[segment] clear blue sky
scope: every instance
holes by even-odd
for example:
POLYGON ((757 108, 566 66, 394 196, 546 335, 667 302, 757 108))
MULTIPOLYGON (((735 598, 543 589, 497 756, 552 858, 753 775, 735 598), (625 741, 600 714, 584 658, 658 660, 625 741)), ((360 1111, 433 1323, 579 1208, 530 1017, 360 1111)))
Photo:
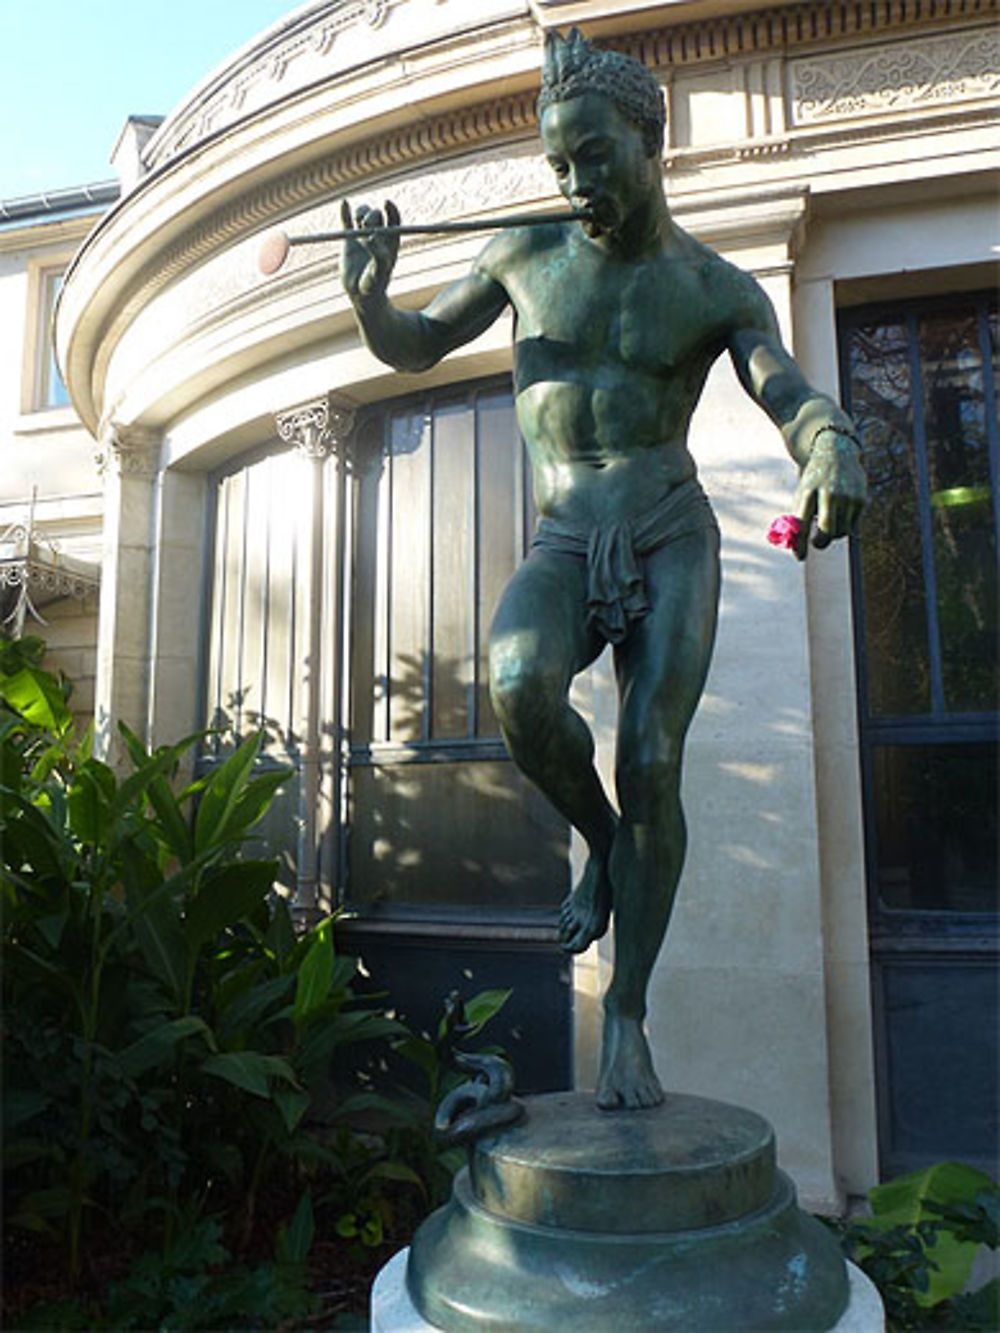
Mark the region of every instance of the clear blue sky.
POLYGON ((108 157, 124 121, 129 114, 165 115, 233 52, 281 18, 302 7, 302 0, 0 0, 0 199, 8 200, 49 190, 113 179, 108 157))

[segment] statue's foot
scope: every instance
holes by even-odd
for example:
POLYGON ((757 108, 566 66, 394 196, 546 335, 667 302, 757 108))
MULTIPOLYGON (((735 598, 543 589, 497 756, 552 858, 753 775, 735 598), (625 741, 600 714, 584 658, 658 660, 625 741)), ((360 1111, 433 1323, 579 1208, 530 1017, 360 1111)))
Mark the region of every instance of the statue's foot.
POLYGON ((596 1093, 597 1106, 604 1110, 649 1108, 658 1105, 664 1101, 664 1093, 653 1067, 650 1051, 639 1020, 620 1016, 609 1011, 605 1013, 601 1066, 596 1093))
POLYGON ((606 864, 592 855, 577 886, 562 903, 560 911, 559 936, 562 948, 569 953, 582 953, 593 941, 603 936, 608 928, 612 903, 611 886, 606 864))

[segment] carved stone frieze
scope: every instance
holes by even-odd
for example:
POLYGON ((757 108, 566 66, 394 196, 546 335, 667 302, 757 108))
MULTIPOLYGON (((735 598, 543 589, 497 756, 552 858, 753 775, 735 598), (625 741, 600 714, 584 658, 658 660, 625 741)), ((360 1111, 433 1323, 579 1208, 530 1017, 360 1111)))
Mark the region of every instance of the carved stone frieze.
POLYGON ((867 50, 793 60, 790 66, 794 123, 803 125, 970 100, 995 95, 1000 89, 1000 30, 992 27, 975 31, 943 34, 884 44, 867 50))
POLYGON ((122 475, 155 477, 160 469, 160 458, 162 439, 160 432, 134 425, 126 426, 112 420, 103 424, 99 432, 99 443, 95 453, 95 462, 99 473, 103 476, 112 468, 122 475))
POLYGON ((329 394, 274 414, 279 438, 308 457, 321 460, 331 451, 340 452, 345 449, 353 427, 355 414, 352 406, 335 395, 329 394))
MULTIPOLYGON (((749 15, 733 15, 705 21, 682 23, 623 37, 616 45, 656 68, 669 70, 682 65, 774 51, 888 30, 917 22, 937 23, 988 16, 996 11, 996 0, 882 0, 877 4, 845 4, 827 0, 760 10, 749 15)), ((300 86, 338 72, 315 64, 328 59, 345 31, 362 23, 373 29, 382 27, 390 11, 403 0, 334 0, 305 23, 289 25, 288 31, 281 31, 167 123, 151 143, 144 162, 148 170, 157 167, 203 139, 300 86)))
MULTIPOLYGON (((281 33, 214 90, 210 90, 172 125, 167 125, 151 147, 146 166, 157 166, 219 129, 236 121, 247 109, 280 96, 283 90, 279 87, 294 66, 306 66, 317 57, 326 58, 335 47, 337 39, 348 28, 362 23, 375 30, 383 24, 391 7, 401 0, 341 0, 331 4, 309 25, 292 25, 287 33, 281 33)), ((315 70, 303 71, 304 80, 315 76, 315 70)))
POLYGON ((552 171, 533 142, 528 152, 512 150, 506 155, 454 164, 446 163, 422 172, 419 178, 409 176, 385 183, 385 189, 400 208, 403 218, 429 222, 467 218, 482 213, 515 208, 519 201, 534 201, 556 193, 552 171))

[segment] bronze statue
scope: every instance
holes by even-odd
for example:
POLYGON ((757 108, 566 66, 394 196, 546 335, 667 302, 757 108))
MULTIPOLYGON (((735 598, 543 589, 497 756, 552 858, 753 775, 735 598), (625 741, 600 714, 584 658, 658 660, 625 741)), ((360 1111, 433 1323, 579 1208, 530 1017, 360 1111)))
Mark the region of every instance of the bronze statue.
MULTIPOLYGON (((342 276, 367 346, 383 361, 400 370, 420 371, 480 334, 511 304, 515 312, 514 381, 518 422, 532 460, 539 524, 531 550, 501 597, 491 630, 490 665, 492 698, 511 756, 587 841, 587 869, 561 910, 560 936, 567 951, 581 952, 615 920, 614 969, 607 995, 597 1102, 603 1109, 652 1107, 664 1098, 643 1030, 648 982, 668 924, 685 853, 686 829, 679 795, 684 738, 703 688, 714 640, 719 583, 718 529, 686 445, 689 422, 713 361, 727 350, 744 388, 778 426, 801 473, 793 506, 802 526, 793 549, 804 560, 813 520, 817 548, 850 532, 864 505, 865 481, 850 420, 833 400, 810 387, 782 344, 771 304, 755 281, 680 229, 670 217, 660 168, 665 112, 660 86, 640 61, 594 47, 575 31, 547 37, 539 108, 541 140, 561 192, 587 219, 506 230, 488 243, 467 275, 446 288, 420 312, 400 311, 385 296, 400 239, 378 227, 401 222, 395 206, 357 208, 356 224, 372 233, 344 244, 342 276), (572 678, 596 659, 606 643, 612 644, 620 701, 616 763, 617 813, 593 767, 593 736, 567 700, 572 678)), ((345 202, 344 226, 356 225, 345 202)))

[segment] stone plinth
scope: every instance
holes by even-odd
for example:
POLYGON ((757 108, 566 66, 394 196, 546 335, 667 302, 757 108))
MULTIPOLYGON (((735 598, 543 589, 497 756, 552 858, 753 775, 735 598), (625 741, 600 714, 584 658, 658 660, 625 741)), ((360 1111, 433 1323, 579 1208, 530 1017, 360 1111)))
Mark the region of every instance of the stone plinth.
MULTIPOLYGON (((408 1246, 396 1254, 380 1271, 373 1285, 371 1298, 370 1333, 441 1333, 436 1327, 426 1321, 413 1304, 406 1282, 406 1272, 410 1250, 408 1246)), ((847 1308, 830 1333, 885 1333, 884 1311, 877 1288, 859 1268, 848 1263, 849 1299, 847 1308)))
POLYGON ((831 1233, 797 1207, 793 1185, 775 1166, 774 1136, 766 1120, 752 1112, 695 1097, 670 1095, 662 1106, 643 1112, 610 1114, 598 1112, 589 1094, 567 1093, 529 1099, 525 1122, 480 1140, 456 1180, 451 1201, 425 1221, 415 1236, 407 1264, 407 1293, 424 1324, 457 1333, 473 1330, 507 1333, 573 1328, 574 1333, 626 1333, 652 1329, 710 1333, 758 1330, 826 1333, 838 1326, 851 1298, 847 1268, 831 1233))

